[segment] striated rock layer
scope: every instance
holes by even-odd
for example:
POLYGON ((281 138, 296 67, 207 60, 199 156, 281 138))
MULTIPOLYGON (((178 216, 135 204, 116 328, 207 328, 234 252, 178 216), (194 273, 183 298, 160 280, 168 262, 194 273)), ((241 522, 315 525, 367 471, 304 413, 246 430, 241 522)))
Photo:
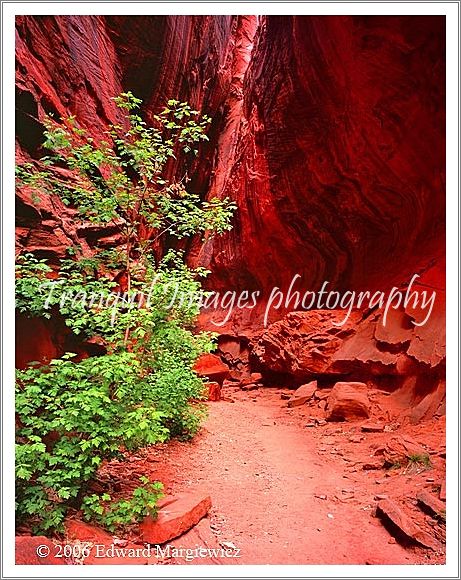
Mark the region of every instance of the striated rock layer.
MULTIPOLYGON (((98 139, 108 121, 115 121, 118 113, 110 97, 129 89, 144 100, 147 117, 169 98, 184 99, 213 117, 209 141, 190 168, 191 189, 204 196, 229 196, 239 204, 233 231, 211 240, 193 239, 185 245, 190 262, 211 268, 208 289, 260 291, 257 308, 235 311, 224 326, 212 329, 231 337, 261 333, 264 304, 274 285, 286 291, 294 275, 299 273, 301 288, 314 291, 327 279, 335 290, 387 289, 438 263, 439 276, 430 282, 437 288, 444 289, 445 146, 444 141, 445 107, 445 25, 443 17, 431 16, 139 16, 25 16, 17 18, 16 56, 17 161, 40 157, 43 114, 72 115, 98 139)), ((71 211, 56 200, 42 200, 37 206, 26 187, 17 194, 17 246, 57 260, 72 240, 81 244, 83 253, 91 253, 93 246, 118 243, 116 229, 76 228, 71 211)), ((427 330, 426 338, 416 337, 405 354, 432 366, 438 355, 426 354, 423 343, 434 339, 427 330)), ((271 311, 270 322, 281 319, 289 307, 271 311)), ((204 314, 201 325, 210 327, 210 314, 204 314)), ((170 172, 183 170, 181 158, 170 172)))
POLYGON ((266 294, 276 285, 286 290, 294 274, 301 274, 304 289, 316 289, 326 279, 337 289, 386 289, 394 282, 403 282, 432 258, 443 253, 444 213, 444 19, 428 17, 269 17, 261 19, 244 85, 242 115, 232 154, 218 156, 216 174, 227 168, 228 179, 211 181, 210 191, 237 199, 239 211, 233 231, 198 248, 199 259, 214 271, 213 285, 263 289, 266 294))
MULTIPOLYGON (((46 113, 58 115, 75 115, 79 123, 90 131, 96 139, 101 138, 108 122, 116 122, 119 112, 111 98, 125 90, 130 90, 143 99, 147 117, 170 98, 184 99, 213 117, 214 123, 211 129, 211 145, 202 149, 199 163, 188 169, 192 176, 191 189, 205 194, 213 163, 213 151, 222 116, 222 105, 230 86, 230 64, 233 58, 234 35, 237 24, 236 17, 115 17, 78 16, 52 17, 17 17, 16 58, 17 158, 19 162, 30 157, 39 158, 43 152, 40 148, 43 138, 41 120, 46 113)), ((43 200, 37 207, 27 190, 20 191, 17 199, 18 247, 37 251, 52 258, 60 257, 71 240, 79 242, 87 254, 96 243, 117 243, 116 230, 87 228, 82 231, 76 230, 69 211, 57 200, 43 200)), ((170 171, 179 170, 179 165, 170 171)))

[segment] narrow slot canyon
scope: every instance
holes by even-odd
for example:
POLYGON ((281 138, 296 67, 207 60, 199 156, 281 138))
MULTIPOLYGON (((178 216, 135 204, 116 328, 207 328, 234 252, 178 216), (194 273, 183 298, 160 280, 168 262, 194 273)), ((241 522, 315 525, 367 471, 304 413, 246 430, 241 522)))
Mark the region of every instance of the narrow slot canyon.
MULTIPOLYGON (((17 16, 16 21, 16 165, 46 172, 44 137, 50 112, 62 130, 69 115, 94 146, 130 130, 115 97, 128 93, 141 100, 138 115, 153 127, 164 111, 188 102, 187 119, 206 114, 205 136, 192 145, 169 144, 155 194, 169 193, 137 220, 124 238, 125 213, 103 223, 61 195, 45 195, 29 180, 16 187, 16 253, 47 262, 46 279, 71 278, 68 260, 87 265, 91 288, 108 276, 114 290, 125 292, 155 278, 142 260, 151 254, 156 268, 171 250, 190 271, 205 269, 201 308, 187 313, 181 328, 166 327, 174 317, 163 304, 151 328, 167 328, 153 348, 147 373, 163 372, 173 401, 207 409, 191 439, 181 429, 197 418, 169 408, 166 395, 158 395, 159 437, 139 447, 125 445, 102 460, 87 493, 108 494, 115 503, 129 497, 142 479, 162 482, 166 498, 159 499, 158 519, 150 515, 119 532, 84 518, 76 497, 58 534, 37 533, 26 518, 17 525, 16 563, 181 565, 312 564, 445 564, 446 469, 445 200, 445 17, 438 16, 17 16), (75 551, 62 560, 52 561, 57 545, 113 546, 137 551, 81 558, 75 551), (200 332, 214 333, 213 347, 192 356, 186 332, 195 337, 200 332), (29 561, 38 535, 51 543, 51 559, 29 561), (127 266, 97 265, 96 257, 125 251, 127 266), (202 403, 191 387, 199 376, 207 399, 202 403), (206 548, 206 555, 186 558, 197 546, 206 548), (199 215, 188 201, 190 193, 204 211, 199 215), (147 546, 163 546, 159 553, 139 553, 147 546), (165 207, 166 227, 154 221, 165 207), (181 371, 185 359, 194 378, 181 371), (182 229, 178 235, 171 231, 175 219, 182 229), (186 208, 175 213, 173 199, 186 208), (202 225, 218 223, 217 233, 202 225)), ((22 373, 53 361, 73 353, 75 365, 120 354, 100 331, 85 334, 86 314, 70 325, 66 317, 71 307, 55 300, 48 316, 41 316, 29 286, 31 308, 20 307, 16 317, 16 366, 22 373)), ((128 358, 151 339, 134 324, 117 338, 128 358)), ((129 182, 110 182, 108 169, 92 161, 83 167, 92 181, 116 192, 129 182)), ((58 161, 50 172, 61 188, 73 182, 80 149, 69 162, 58 161)), ((125 172, 141 198, 127 205, 137 210, 149 192, 134 166, 125 172)), ((42 439, 47 453, 52 453, 60 427, 55 425, 42 439)), ((115 153, 129 167, 131 151, 120 138, 115 153)), ((108 405, 123 380, 120 372, 100 405, 108 405)), ((139 426, 148 416, 135 415, 143 401, 134 401, 133 414, 139 426)), ((185 276, 181 288, 195 289, 192 277, 185 276)), ((129 364, 132 369, 149 359, 149 353, 129 364)), ((74 189, 82 196, 82 178, 74 189)), ((117 320, 130 312, 124 305, 117 320)), ((200 125, 186 125, 192 134, 200 125)), ((153 291, 155 307, 162 302, 153 291)))

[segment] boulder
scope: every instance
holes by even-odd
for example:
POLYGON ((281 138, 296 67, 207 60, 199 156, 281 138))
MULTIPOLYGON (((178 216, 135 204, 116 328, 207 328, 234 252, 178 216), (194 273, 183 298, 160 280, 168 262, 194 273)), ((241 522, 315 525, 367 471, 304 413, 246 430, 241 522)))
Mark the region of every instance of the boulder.
POLYGON ((345 338, 353 335, 356 331, 356 326, 360 319, 360 314, 353 312, 344 326, 337 326, 344 318, 344 310, 313 310, 304 312, 293 312, 268 327, 259 339, 253 350, 253 354, 257 357, 259 362, 267 369, 274 372, 287 373, 297 378, 306 378, 313 374, 329 372, 332 357, 341 346, 345 338))
POLYGON ((325 399, 321 399, 318 404, 318 408, 322 410, 323 411, 325 411, 327 405, 327 401, 325 399))
POLYGON ((206 516, 211 506, 211 500, 210 496, 200 492, 189 492, 177 498, 171 497, 164 498, 159 504, 160 508, 156 520, 149 515, 140 525, 140 530, 143 542, 151 544, 162 544, 180 536, 197 524, 202 518, 206 516))
POLYGON ((326 411, 326 418, 330 421, 356 420, 364 417, 368 418, 370 410, 370 402, 367 395, 367 386, 365 383, 353 382, 337 382, 334 386, 329 396, 326 411))
POLYGON ((204 354, 199 357, 194 365, 194 369, 199 376, 208 378, 211 381, 222 384, 225 379, 229 378, 229 369, 216 354, 204 354))
POLYGON ((249 376, 250 372, 249 353, 248 339, 244 337, 234 336, 222 334, 218 338, 218 346, 217 351, 223 362, 229 367, 230 375, 232 378, 240 380, 243 376, 249 376))
POLYGON ((383 462, 378 460, 373 460, 375 461, 368 461, 362 464, 362 470, 368 471, 375 470, 379 470, 383 468, 383 462))
POLYGON ((313 396, 317 389, 317 381, 312 381, 308 383, 300 386, 294 393, 287 403, 287 407, 293 407, 302 405, 308 402, 313 396))
POLYGON ((15 565, 58 565, 67 564, 63 558, 55 558, 57 552, 56 545, 49 539, 43 536, 17 536, 15 539, 15 565))
POLYGON ((392 525, 393 529, 397 531, 399 535, 412 542, 436 551, 442 548, 438 541, 416 525, 409 516, 404 513, 403 509, 390 499, 384 499, 378 503, 377 510, 377 515, 392 525))

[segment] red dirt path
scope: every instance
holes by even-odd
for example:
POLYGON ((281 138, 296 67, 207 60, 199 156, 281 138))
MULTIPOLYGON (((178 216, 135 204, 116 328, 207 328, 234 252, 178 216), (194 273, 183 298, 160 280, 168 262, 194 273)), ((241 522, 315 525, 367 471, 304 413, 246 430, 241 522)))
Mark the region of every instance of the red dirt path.
MULTIPOLYGON (((433 469, 410 473, 380 470, 364 471, 361 463, 373 460, 371 450, 384 441, 388 433, 363 433, 363 441, 357 441, 360 425, 344 423, 306 428, 312 411, 306 406, 288 410, 277 389, 263 389, 256 392, 233 391, 234 403, 223 401, 209 404, 209 416, 199 434, 190 442, 174 442, 148 449, 132 458, 126 469, 131 477, 148 473, 150 477, 163 481, 168 493, 178 494, 189 489, 205 489, 212 497, 213 506, 210 515, 210 525, 219 542, 231 542, 241 550, 241 558, 222 562, 234 564, 390 564, 443 563, 445 555, 417 547, 404 547, 397 543, 374 515, 377 494, 384 494, 397 501, 408 501, 421 486, 434 491, 443 476, 442 461, 436 458, 433 469)), ((432 434, 432 450, 443 440, 444 423, 439 420, 423 431, 432 434)), ((415 437, 422 432, 419 426, 410 429, 415 437)), ((414 500, 409 507, 418 512, 414 500)))

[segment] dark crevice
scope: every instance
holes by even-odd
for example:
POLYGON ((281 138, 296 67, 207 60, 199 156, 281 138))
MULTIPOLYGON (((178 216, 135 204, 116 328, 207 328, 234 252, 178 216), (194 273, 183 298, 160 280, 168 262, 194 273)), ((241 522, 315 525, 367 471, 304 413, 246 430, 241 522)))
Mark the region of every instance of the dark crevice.
POLYGON ((22 148, 28 152, 31 157, 37 159, 41 156, 40 153, 42 144, 44 127, 38 119, 38 107, 34 97, 31 92, 16 88, 16 137, 22 148))

